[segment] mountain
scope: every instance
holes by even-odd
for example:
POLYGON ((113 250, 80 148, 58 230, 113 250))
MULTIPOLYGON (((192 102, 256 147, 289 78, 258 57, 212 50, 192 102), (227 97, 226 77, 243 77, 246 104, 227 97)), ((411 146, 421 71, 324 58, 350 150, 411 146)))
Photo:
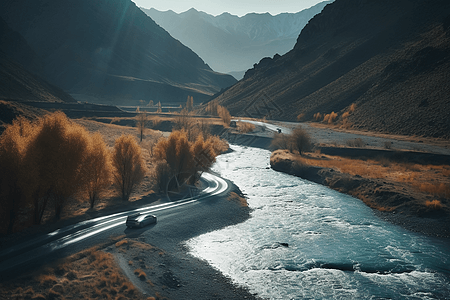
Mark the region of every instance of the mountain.
POLYGON ((313 120, 316 113, 328 114, 336 111, 340 122, 349 122, 353 128, 399 134, 450 138, 450 31, 450 2, 446 0, 429 1, 425 0, 337 0, 327 6, 305 26, 298 38, 294 49, 283 56, 262 59, 253 69, 247 71, 243 80, 228 89, 216 98, 220 104, 226 106, 233 115, 260 117, 266 115, 270 118, 295 121, 299 115, 304 121, 313 120))
POLYGON ((236 82, 231 76, 217 73, 208 66, 191 50, 172 37, 139 9, 131 0, 68 0, 64 1, 52 0, 2 0, 0 15, 13 30, 18 32, 36 54, 42 67, 39 74, 46 79, 79 98, 88 97, 125 103, 141 100, 159 102, 185 102, 188 94, 199 102, 209 99, 212 95, 236 82))
POLYGON ((22 66, 26 65, 32 71, 37 72, 40 67, 38 58, 36 54, 21 35, 10 28, 2 18, 0 18, 0 100, 17 101, 38 101, 61 102, 71 102, 75 101, 74 99, 59 88, 49 83, 45 80, 22 66))
POLYGON ((250 68, 263 57, 272 56, 276 53, 284 54, 293 48, 300 32, 310 19, 321 11, 325 5, 333 1, 325 1, 310 8, 294 14, 286 13, 273 16, 268 13, 264 14, 253 13, 240 17, 226 13, 218 16, 214 16, 192 9, 180 14, 170 11, 162 12, 155 9, 141 9, 174 37, 192 49, 201 57, 215 70, 225 73, 232 74, 240 79, 245 71, 250 68))

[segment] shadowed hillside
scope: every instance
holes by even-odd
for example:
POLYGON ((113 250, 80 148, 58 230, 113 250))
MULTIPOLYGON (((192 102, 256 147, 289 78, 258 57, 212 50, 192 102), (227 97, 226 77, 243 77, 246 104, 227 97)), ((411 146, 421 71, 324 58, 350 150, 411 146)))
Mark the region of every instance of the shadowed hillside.
POLYGON ((34 74, 41 68, 38 57, 22 36, 13 30, 0 17, 0 100, 29 101, 71 102, 75 100, 63 91, 34 74), (23 66, 27 66, 26 70, 23 66))
POLYGON ((292 49, 300 32, 310 19, 321 11, 325 5, 332 1, 324 1, 310 8, 297 13, 284 13, 274 16, 268 13, 264 14, 251 13, 241 17, 225 13, 218 16, 214 16, 193 9, 179 14, 172 11, 163 12, 153 9, 141 9, 174 37, 189 47, 201 57, 215 70, 226 73, 233 74, 240 79, 246 70, 251 67, 263 57, 277 53, 284 54, 292 49))
POLYGON ((350 106, 356 103, 356 108, 346 119, 354 128, 400 134, 442 137, 450 138, 450 122, 448 118, 450 107, 450 10, 450 1, 401 0, 397 1, 379 0, 337 0, 325 7, 322 13, 314 17, 302 31, 293 50, 281 57, 265 58, 254 68, 247 71, 244 79, 218 97, 219 103, 227 107, 233 115, 260 117, 265 116, 285 120, 296 120, 298 115, 303 115, 302 121, 313 120, 315 114, 338 113, 338 122, 345 112, 351 112, 350 106))
POLYGON ((87 96, 121 102, 136 100, 184 102, 188 94, 194 97, 195 101, 202 101, 235 82, 234 78, 214 72, 192 51, 173 38, 140 10, 129 0, 76 0, 62 1, 52 0, 48 1, 4 0, 0 11, 0 15, 12 29, 21 34, 40 60, 40 75, 67 91, 80 97, 87 96))

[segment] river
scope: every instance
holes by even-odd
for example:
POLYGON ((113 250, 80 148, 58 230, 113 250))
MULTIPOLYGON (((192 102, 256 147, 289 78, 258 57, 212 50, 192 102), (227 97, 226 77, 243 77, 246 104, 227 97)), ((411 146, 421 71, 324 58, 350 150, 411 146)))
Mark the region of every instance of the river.
POLYGON ((193 255, 205 260, 233 280, 236 284, 248 287, 250 291, 265 299, 450 299, 450 246, 447 241, 434 239, 408 231, 379 219, 372 210, 356 199, 302 179, 271 170, 269 163, 270 152, 262 149, 232 145, 233 152, 219 156, 213 169, 223 177, 231 180, 247 195, 249 205, 252 210, 251 217, 246 222, 202 235, 188 241, 187 245, 193 255))

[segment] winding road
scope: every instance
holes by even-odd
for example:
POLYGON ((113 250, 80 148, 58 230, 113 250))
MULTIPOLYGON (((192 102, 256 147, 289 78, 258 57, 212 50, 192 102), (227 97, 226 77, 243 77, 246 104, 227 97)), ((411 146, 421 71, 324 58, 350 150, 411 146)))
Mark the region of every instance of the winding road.
MULTIPOLYGON (((177 219, 181 213, 187 214, 190 208, 193 209, 194 205, 209 199, 226 195, 231 188, 228 182, 221 178, 210 173, 203 173, 201 178, 204 188, 197 196, 176 201, 155 205, 146 206, 141 208, 122 212, 85 221, 59 229, 50 233, 44 234, 11 247, 0 251, 0 282, 8 278, 11 271, 18 272, 24 268, 28 268, 34 265, 39 265, 58 257, 63 257, 90 247, 107 240, 113 235, 126 234, 133 231, 133 229, 127 229, 125 225, 125 221, 128 215, 138 212, 156 214, 159 221, 169 218, 177 219)), ((160 223, 164 226, 164 222, 160 223)))

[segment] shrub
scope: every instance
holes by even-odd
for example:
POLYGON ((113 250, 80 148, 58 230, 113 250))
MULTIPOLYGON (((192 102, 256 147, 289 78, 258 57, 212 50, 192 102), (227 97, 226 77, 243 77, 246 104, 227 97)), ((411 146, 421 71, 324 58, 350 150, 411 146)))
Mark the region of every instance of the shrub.
MULTIPOLYGON (((237 125, 237 129, 242 133, 246 133, 251 132, 256 128, 254 124, 246 122, 238 121, 236 125, 237 125)), ((264 126, 263 128, 265 128, 264 126)))
POLYGON ((350 147, 356 147, 360 148, 365 146, 365 142, 360 138, 354 138, 356 139, 351 139, 346 141, 346 144, 350 147))
POLYGON ((218 136, 210 136, 207 140, 208 144, 214 151, 216 156, 225 152, 229 149, 229 145, 227 141, 223 139, 222 139, 218 136))
POLYGON ((142 157, 141 150, 135 139, 130 135, 121 135, 115 142, 112 158, 112 164, 114 168, 114 184, 121 195, 123 201, 128 201, 133 190, 143 179, 147 170, 146 171, 145 163, 142 157))
POLYGON ((314 118, 315 121, 320 122, 318 121, 322 120, 322 114, 318 112, 319 113, 314 114, 313 118, 314 118))
POLYGON ((434 200, 430 201, 426 201, 425 205, 430 208, 437 210, 438 210, 442 208, 442 205, 440 201, 438 200, 434 200))
POLYGON ((324 117, 323 121, 324 123, 333 124, 336 120, 338 116, 338 114, 333 111, 333 112, 329 113, 331 114, 326 114, 324 117))
POLYGON ((392 147, 392 142, 388 141, 386 141, 382 144, 384 144, 384 148, 387 149, 391 149, 392 147))

